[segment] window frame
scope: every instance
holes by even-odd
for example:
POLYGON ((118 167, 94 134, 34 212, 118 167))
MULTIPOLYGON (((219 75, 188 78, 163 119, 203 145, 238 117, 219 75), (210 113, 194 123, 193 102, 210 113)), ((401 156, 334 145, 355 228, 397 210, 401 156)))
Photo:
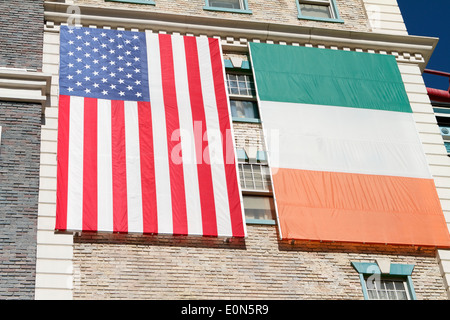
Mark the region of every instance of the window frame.
MULTIPOLYGON (((276 225, 276 212, 274 207, 273 212, 271 212, 273 219, 254 219, 245 217, 246 219, 246 224, 250 224, 271 225, 276 225)), ((255 193, 247 192, 243 193, 243 203, 246 196, 251 197, 266 198, 272 201, 273 205, 275 206, 274 200, 273 196, 268 194, 268 192, 253 192, 255 193)), ((244 208, 244 215, 245 213, 245 206, 244 208)))
MULTIPOLYGON (((254 112, 255 110, 258 114, 258 118, 257 118, 237 117, 232 115, 232 121, 235 122, 257 123, 261 123, 261 121, 259 113, 259 109, 257 104, 253 104, 254 112)), ((248 101, 256 103, 256 97, 255 99, 249 98, 244 98, 236 96, 231 96, 230 94, 230 108, 231 106, 231 101, 248 101)))
MULTIPOLYGON (((274 209, 272 213, 273 219, 256 219, 246 218, 246 224, 272 225, 276 225, 277 217, 275 200, 273 194, 273 184, 269 166, 265 159, 258 163, 251 164, 252 165, 265 166, 267 167, 270 181, 270 186, 269 190, 251 189, 244 188, 241 184, 241 165, 250 164, 246 156, 241 151, 244 149, 238 149, 238 166, 239 182, 242 196, 242 200, 246 196, 255 196, 260 197, 271 198, 274 205, 274 209), (243 156, 239 156, 240 153, 243 156)), ((245 206, 244 208, 244 214, 245 212, 245 206)))
POLYGON ((238 13, 248 14, 252 14, 252 12, 253 11, 249 10, 248 4, 248 0, 239 0, 241 4, 242 8, 240 9, 226 8, 211 6, 210 4, 210 0, 205 0, 205 5, 203 8, 203 10, 215 11, 225 12, 238 13))
MULTIPOLYGON (((251 100, 255 99, 256 95, 256 91, 254 83, 254 80, 251 74, 243 72, 226 72, 226 78, 227 82, 235 81, 237 82, 241 81, 238 79, 234 80, 230 79, 230 76, 238 76, 236 77, 243 76, 244 78, 244 82, 246 86, 246 87, 245 91, 253 91, 255 92, 250 92, 250 94, 237 94, 229 92, 229 95, 237 97, 240 97, 246 100, 248 99, 251 100), (252 90, 251 85, 253 82, 253 90, 252 90)), ((239 85, 233 88, 236 88, 239 90, 239 85)))
POLYGON ((250 101, 255 103, 254 107, 258 115, 258 118, 232 117, 232 121, 234 122, 257 123, 261 123, 259 108, 256 93, 255 81, 253 75, 249 69, 244 69, 246 70, 228 67, 226 67, 225 76, 228 84, 228 74, 237 75, 242 75, 250 77, 254 87, 255 95, 244 95, 234 94, 230 93, 229 88, 227 84, 227 93, 230 103, 231 108, 231 100, 250 101))
POLYGON ((298 11, 298 19, 307 20, 312 20, 325 22, 344 23, 344 20, 341 19, 339 13, 338 8, 336 2, 336 0, 295 0, 296 2, 297 7, 298 11), (318 17, 303 15, 301 9, 300 2, 302 2, 302 4, 306 4, 327 5, 330 7, 332 18, 326 18, 318 17))
POLYGON ((390 271, 388 274, 382 273, 377 263, 351 262, 352 265, 356 270, 359 274, 360 281, 363 293, 364 299, 370 301, 367 290, 367 286, 365 277, 375 274, 380 275, 381 278, 385 277, 395 279, 402 279, 406 286, 407 294, 410 300, 417 300, 411 276, 415 265, 405 264, 390 264, 390 271))
POLYGON ((242 162, 238 162, 239 172, 241 173, 240 169, 242 169, 244 184, 246 185, 241 185, 242 191, 245 192, 255 192, 267 194, 267 195, 272 194, 272 185, 269 168, 267 163, 249 163, 240 161, 242 162), (249 166, 252 177, 251 181, 247 181, 245 177, 245 171, 244 166, 249 166), (250 183, 256 186, 256 182, 260 182, 264 189, 250 188, 248 187, 250 183), (257 181, 255 177, 255 173, 261 176, 261 180, 257 181), (269 178, 269 182, 267 181, 267 177, 269 178))

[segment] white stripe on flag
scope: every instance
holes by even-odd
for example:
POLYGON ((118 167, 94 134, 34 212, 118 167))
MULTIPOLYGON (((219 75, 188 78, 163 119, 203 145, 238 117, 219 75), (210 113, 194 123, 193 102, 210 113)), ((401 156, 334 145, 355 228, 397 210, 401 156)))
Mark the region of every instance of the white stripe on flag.
POLYGON ((180 130, 180 140, 182 152, 183 170, 185 182, 186 203, 188 230, 189 234, 201 235, 203 231, 198 178, 196 154, 195 150, 193 124, 190 102, 189 90, 184 42, 184 37, 173 35, 172 40, 174 63, 175 83, 177 95, 177 100, 179 116, 180 130))
POLYGON ((173 229, 170 178, 168 152, 166 129, 165 109, 162 88, 162 83, 159 40, 158 35, 147 31, 146 32, 148 69, 149 81, 149 86, 151 101, 153 136, 154 150, 155 178, 157 205, 158 233, 164 233, 173 234, 173 229))
POLYGON ((412 113, 397 112, 357 108, 261 101, 260 108, 265 130, 268 134, 279 134, 279 139, 267 138, 270 159, 277 159, 278 163, 271 162, 272 167, 311 170, 397 176, 420 178, 431 178, 427 163, 418 135, 416 133, 415 122, 412 113), (276 141, 279 145, 274 145, 272 141, 276 141), (291 116, 286 118, 287 113, 291 116))
POLYGON ((83 162, 84 130, 84 97, 70 97, 70 113, 69 136, 68 172, 67 226, 68 230, 82 230, 83 202, 83 162))
POLYGON ((97 158, 98 165, 97 169, 98 173, 98 230, 112 232, 113 230, 113 200, 112 196, 113 192, 112 187, 112 153, 111 130, 111 100, 98 99, 98 104, 98 160, 97 158))
POLYGON ((218 112, 215 94, 210 52, 209 47, 209 39, 205 37, 199 37, 197 40, 201 81, 205 112, 208 140, 208 145, 214 193, 214 197, 216 209, 217 229, 218 235, 228 235, 232 234, 231 219, 229 211, 228 195, 226 178, 225 174, 222 139, 222 135, 220 129, 218 112))
POLYGON ((133 101, 125 101, 124 105, 125 127, 126 168, 127 182, 127 195, 128 217, 128 231, 142 233, 143 231, 143 221, 142 198, 140 162, 139 126, 138 115, 138 109, 137 102, 133 101))

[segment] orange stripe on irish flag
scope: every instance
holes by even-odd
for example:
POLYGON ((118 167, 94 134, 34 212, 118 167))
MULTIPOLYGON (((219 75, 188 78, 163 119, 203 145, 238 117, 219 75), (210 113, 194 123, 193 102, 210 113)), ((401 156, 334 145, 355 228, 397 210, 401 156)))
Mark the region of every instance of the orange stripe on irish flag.
POLYGON ((299 239, 333 241, 399 244, 445 247, 450 246, 450 239, 433 179, 414 178, 334 172, 275 168, 273 178, 282 237, 286 239, 299 239), (422 230, 433 230, 432 234, 422 230))

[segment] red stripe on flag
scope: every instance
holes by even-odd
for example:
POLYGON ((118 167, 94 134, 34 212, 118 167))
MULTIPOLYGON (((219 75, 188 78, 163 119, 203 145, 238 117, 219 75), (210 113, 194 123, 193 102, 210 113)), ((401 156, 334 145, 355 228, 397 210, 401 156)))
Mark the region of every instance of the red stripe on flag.
POLYGON ((111 103, 111 132, 112 154, 112 172, 113 194, 113 232, 128 232, 127 196, 126 166, 125 141, 125 126, 124 103, 123 101, 117 101, 113 100, 111 103))
POLYGON ((69 143, 70 104, 70 96, 62 95, 59 96, 58 119, 57 158, 57 192, 56 221, 55 230, 67 230, 67 221, 68 177, 68 165, 69 143))
POLYGON ((228 103, 223 73, 222 57, 218 39, 209 39, 209 43, 215 90, 216 100, 218 111, 220 129, 223 139, 223 153, 227 186, 229 207, 232 227, 232 232, 234 237, 244 237, 245 235, 240 197, 240 193, 238 185, 235 158, 235 152, 233 144, 229 114, 228 103))
POLYGON ((151 111, 151 107, 150 102, 138 102, 139 131, 140 149, 141 177, 142 200, 143 212, 143 233, 158 233, 157 216, 157 204, 155 178, 154 151, 153 144, 153 133, 151 111))
POLYGON ((159 34, 160 45, 161 67, 163 94, 165 108, 165 112, 167 136, 167 141, 169 161, 170 179, 172 204, 173 226, 173 230, 174 234, 188 234, 184 178, 183 167, 182 163, 174 162, 180 157, 182 157, 181 150, 177 154, 176 151, 180 149, 178 145, 180 142, 172 139, 172 134, 180 130, 178 107, 177 103, 175 82, 171 36, 166 34, 159 34))
POLYGON ((208 144, 206 128, 206 120, 203 100, 201 83, 199 62, 196 38, 187 36, 184 37, 186 56, 187 71, 189 87, 190 99, 194 129, 198 176, 201 208, 202 212, 202 218, 203 234, 209 236, 217 236, 217 224, 212 176, 208 150, 208 144), (201 128, 197 127, 201 124, 201 128))
POLYGON ((84 117, 83 168, 83 227, 83 231, 97 231, 97 208, 98 204, 97 181, 97 99, 91 98, 84 98, 84 117))

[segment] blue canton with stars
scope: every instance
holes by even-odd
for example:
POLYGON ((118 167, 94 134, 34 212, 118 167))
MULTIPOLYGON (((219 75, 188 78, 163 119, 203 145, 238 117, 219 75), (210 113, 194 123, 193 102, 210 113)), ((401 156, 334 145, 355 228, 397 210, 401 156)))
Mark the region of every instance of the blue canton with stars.
POLYGON ((137 32, 90 28, 61 26, 60 33, 60 94, 64 95, 88 97, 100 99, 132 101, 149 101, 148 74, 145 33, 137 32))

